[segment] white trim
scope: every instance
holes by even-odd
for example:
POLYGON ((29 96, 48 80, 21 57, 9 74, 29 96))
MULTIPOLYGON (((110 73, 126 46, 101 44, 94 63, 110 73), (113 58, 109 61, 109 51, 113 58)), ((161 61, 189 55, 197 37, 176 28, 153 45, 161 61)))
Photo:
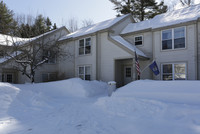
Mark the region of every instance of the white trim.
POLYGON ((137 46, 142 46, 144 44, 143 41, 143 35, 136 35, 138 36, 134 36, 134 45, 137 46), (135 38, 137 37, 142 37, 142 44, 138 45, 135 45, 135 41, 136 43, 135 38))
POLYGON ((92 72, 91 74, 92 70, 92 69, 91 65, 81 65, 79 66, 78 67, 78 72, 77 70, 78 74, 78 77, 81 78, 80 75, 83 75, 83 80, 85 80, 85 76, 87 75, 86 72, 86 67, 89 67, 90 69, 90 71, 88 75, 90 75, 90 79, 91 81, 92 72), (83 74, 80 74, 79 68, 82 67, 83 67, 83 74))
POLYGON ((162 30, 161 31, 161 51, 175 50, 184 49, 186 49, 186 43, 187 45, 186 40, 186 36, 187 38, 186 33, 186 26, 181 26, 179 27, 173 28, 162 30), (174 35, 174 30, 179 28, 184 28, 185 44, 185 47, 183 48, 174 48, 174 38, 175 40, 174 35), (172 39, 171 37, 172 43, 172 49, 163 49, 163 45, 162 41, 164 41, 162 38, 163 34, 162 36, 163 31, 168 31, 166 30, 171 30, 172 32, 172 39))
POLYGON ((184 64, 185 66, 185 80, 187 80, 187 63, 185 62, 174 62, 170 63, 162 63, 161 66, 161 80, 163 80, 163 65, 167 65, 171 64, 172 66, 172 80, 175 80, 175 70, 173 69, 175 69, 174 65, 177 64, 184 64))
POLYGON ((92 53, 92 38, 90 37, 84 37, 86 38, 79 39, 78 42, 78 56, 88 55, 92 53), (86 39, 90 39, 90 46, 89 44, 90 48, 90 53, 86 54, 85 51, 86 53, 86 39), (83 48, 83 54, 79 54, 80 42, 82 39, 84 41, 83 44, 84 42, 83 47, 80 48, 83 48))

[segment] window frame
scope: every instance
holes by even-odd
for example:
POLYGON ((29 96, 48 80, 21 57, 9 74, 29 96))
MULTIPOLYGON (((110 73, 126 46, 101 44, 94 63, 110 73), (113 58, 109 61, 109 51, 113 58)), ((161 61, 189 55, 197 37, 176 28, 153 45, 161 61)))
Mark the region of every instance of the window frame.
POLYGON ((44 63, 51 64, 56 64, 57 62, 57 57, 55 53, 54 58, 51 58, 50 55, 51 57, 51 53, 53 53, 53 51, 47 50, 43 50, 43 52, 42 59, 46 58, 44 57, 50 57, 46 62, 44 63), (45 54, 47 51, 47 55, 45 54), (54 59, 53 61, 52 63, 52 59, 54 59))
POLYGON ((92 41, 91 37, 85 37, 87 38, 83 38, 79 40, 78 41, 78 55, 81 56, 86 55, 90 55, 91 54, 92 46, 92 41), (80 46, 80 41, 82 41, 83 39, 83 46, 80 46), (89 43, 90 42, 88 46, 87 44, 87 39, 90 39, 89 43), (81 53, 80 55, 80 49, 83 49, 83 54, 81 53), (89 49, 89 53, 87 53, 87 49, 88 51, 87 47, 91 48, 89 49))
POLYGON ((161 73, 162 71, 161 76, 161 80, 163 80, 163 75, 166 74, 171 74, 169 73, 163 73, 163 65, 172 65, 172 74, 171 72, 172 75, 172 79, 173 81, 176 80, 175 77, 176 74, 182 74, 180 73, 175 73, 175 65, 178 64, 184 64, 185 66, 185 79, 183 80, 187 80, 187 63, 185 62, 179 62, 177 63, 165 63, 161 64, 161 71, 162 69, 161 73))
POLYGON ((92 69, 91 65, 80 65, 82 66, 78 66, 78 77, 84 80, 89 80, 90 82, 91 78, 92 71, 91 68, 92 69), (86 68, 89 67, 90 68, 89 74, 86 74, 86 68), (83 73, 80 74, 80 68, 83 68, 83 73), (90 79, 86 79, 86 75, 89 75, 90 79), (81 78, 81 76, 82 76, 82 77, 81 78))
POLYGON ((52 72, 48 73, 42 73, 41 77, 42 75, 42 82, 45 82, 56 81, 57 79, 57 73, 55 72, 52 72), (50 75, 55 75, 56 77, 55 79, 50 79, 50 75), (47 80, 45 80, 43 79, 43 75, 47 75, 47 80))
POLYGON ((134 36, 134 42, 135 46, 142 46, 143 45, 143 35, 136 35, 138 36, 134 36), (136 45, 136 38, 138 37, 142 37, 142 41, 141 39, 142 43, 142 44, 136 45))
POLYGON ((3 82, 14 83, 14 74, 12 73, 2 73, 1 76, 1 81, 3 82), (11 77, 11 81, 8 81, 8 75, 9 75, 13 76, 11 77))
POLYGON ((179 27, 173 28, 162 30, 161 31, 161 51, 176 50, 182 49, 186 49, 186 35, 187 37, 186 32, 186 26, 183 26, 179 27), (181 48, 175 48, 175 44, 174 43, 175 41, 174 40, 179 38, 175 38, 175 31, 174 33, 175 29, 179 29, 177 28, 184 28, 184 36, 185 46, 181 48), (170 49, 163 49, 163 40, 164 42, 163 37, 163 31, 167 31, 170 30, 172 31, 172 39, 171 37, 172 43, 172 48, 170 49))

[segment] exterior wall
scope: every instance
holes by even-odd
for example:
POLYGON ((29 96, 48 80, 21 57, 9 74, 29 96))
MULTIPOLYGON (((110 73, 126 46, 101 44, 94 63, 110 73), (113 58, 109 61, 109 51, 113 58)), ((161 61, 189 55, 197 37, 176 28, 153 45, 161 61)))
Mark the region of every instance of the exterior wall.
POLYGON ((86 65, 91 67, 91 80, 96 80, 96 54, 97 56, 96 49, 96 37, 98 36, 94 35, 92 36, 86 36, 82 38, 80 38, 74 41, 75 45, 75 76, 78 77, 78 67, 80 66, 84 66, 86 65), (79 40, 81 39, 88 38, 90 37, 91 39, 91 53, 86 55, 79 55, 79 40))
MULTIPOLYGON (((162 50, 161 47, 162 43, 161 36, 161 30, 165 30, 166 29, 162 29, 159 31, 154 31, 153 33, 154 47, 153 45, 154 51, 154 59, 156 59, 158 66, 161 72, 161 64, 166 63, 186 63, 186 68, 187 72, 186 77, 188 80, 193 80, 197 79, 197 56, 196 51, 197 45, 196 40, 196 24, 186 25, 186 48, 182 49, 168 50, 162 50)), ((153 79, 161 79, 161 73, 156 77, 153 79)))
POLYGON ((120 22, 111 28, 112 31, 115 31, 111 34, 114 35, 119 35, 121 32, 128 24, 133 22, 134 21, 132 17, 131 16, 129 17, 124 20, 122 21, 124 22, 120 22))
POLYGON ((197 60, 198 74, 198 80, 200 80, 200 21, 198 21, 197 26, 197 42, 198 46, 197 51, 197 58, 198 62, 197 60))
POLYGON ((105 81, 106 82, 115 80, 115 60, 122 59, 128 59, 133 58, 133 56, 125 51, 109 40, 108 39, 108 34, 107 32, 100 34, 100 40, 101 44, 100 44, 98 52, 100 52, 99 57, 100 55, 100 64, 98 64, 99 71, 100 77, 99 75, 99 80, 105 81))
POLYGON ((58 63, 57 67, 59 71, 58 72, 58 79, 66 79, 75 77, 75 62, 74 58, 75 54, 75 45, 74 41, 69 41, 71 42, 63 42, 61 45, 61 46, 65 52, 71 55, 71 57, 65 57, 58 61, 58 63))
POLYGON ((136 33, 130 34, 123 36, 123 38, 132 44, 135 45, 134 38, 136 36, 142 36, 143 38, 143 44, 141 45, 136 46, 138 49, 145 53, 145 55, 146 55, 151 59, 149 60, 143 60, 139 59, 140 66, 141 70, 145 69, 143 70, 145 71, 141 72, 141 79, 151 79, 153 78, 152 73, 152 71, 147 67, 151 62, 153 59, 153 35, 151 31, 147 32, 136 33))

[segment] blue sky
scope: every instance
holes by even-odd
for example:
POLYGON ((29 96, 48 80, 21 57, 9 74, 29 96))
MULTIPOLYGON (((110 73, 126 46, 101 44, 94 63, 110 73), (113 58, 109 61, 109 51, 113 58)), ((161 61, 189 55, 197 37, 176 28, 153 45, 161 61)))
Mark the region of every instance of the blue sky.
POLYGON ((73 17, 76 19, 81 23, 81 21, 85 19, 87 20, 91 19, 95 23, 103 21, 107 19, 114 18, 116 15, 116 11, 113 10, 113 6, 111 2, 108 0, 4 0, 4 1, 8 7, 16 13, 19 14, 23 13, 24 14, 31 14, 33 15, 42 14, 45 16, 49 16, 50 19, 59 26, 64 25, 66 25, 67 21, 68 20, 73 17))
MULTIPOLYGON (((77 20, 78 20, 80 27, 81 25, 82 20, 93 20, 94 23, 100 22, 115 17, 117 13, 113 10, 114 6, 109 0, 4 0, 4 1, 8 7, 16 13, 19 14, 31 14, 35 16, 39 14, 43 14, 44 16, 48 16, 51 20, 52 22, 57 24, 57 26, 67 25, 68 20, 73 17, 77 20)), ((173 5, 173 3, 179 1, 177 0, 165 0, 166 5, 173 5)), ((196 4, 198 0, 194 0, 196 4)), ((161 0, 156 0, 159 1, 161 0)))

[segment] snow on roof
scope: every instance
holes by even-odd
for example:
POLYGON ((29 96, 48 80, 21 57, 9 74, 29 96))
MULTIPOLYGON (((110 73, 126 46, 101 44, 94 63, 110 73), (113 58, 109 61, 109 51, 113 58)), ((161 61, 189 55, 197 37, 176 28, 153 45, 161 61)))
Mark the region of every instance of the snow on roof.
POLYGON ((167 26, 178 24, 191 21, 197 20, 200 16, 200 4, 196 4, 198 5, 193 5, 189 7, 183 8, 169 12, 155 16, 153 19, 148 20, 136 23, 132 23, 128 25, 127 26, 121 33, 122 34, 131 33, 129 32, 134 32, 147 29, 150 28, 154 29, 167 26))
POLYGON ((69 38, 73 38, 89 34, 94 33, 98 31, 100 31, 108 28, 112 26, 121 20, 130 15, 131 14, 126 14, 128 15, 124 15, 120 17, 118 17, 111 19, 101 22, 97 23, 87 27, 84 27, 72 33, 62 37, 60 40, 64 40, 69 38))
POLYGON ((34 37, 32 38, 23 38, 10 36, 8 35, 0 34, 0 45, 4 45, 11 46, 15 44, 16 45, 21 45, 26 43, 29 42, 33 41, 42 37, 46 35, 50 34, 63 28, 65 28, 64 26, 59 28, 45 33, 34 37))
POLYGON ((24 43, 29 40, 28 38, 24 38, 14 37, 7 35, 0 34, 0 45, 4 45, 11 46, 15 43, 16 45, 20 45, 24 43))
POLYGON ((124 46, 130 50, 137 53, 139 55, 145 57, 147 57, 141 50, 137 49, 135 45, 133 45, 125 40, 120 36, 110 36, 111 38, 124 46))

